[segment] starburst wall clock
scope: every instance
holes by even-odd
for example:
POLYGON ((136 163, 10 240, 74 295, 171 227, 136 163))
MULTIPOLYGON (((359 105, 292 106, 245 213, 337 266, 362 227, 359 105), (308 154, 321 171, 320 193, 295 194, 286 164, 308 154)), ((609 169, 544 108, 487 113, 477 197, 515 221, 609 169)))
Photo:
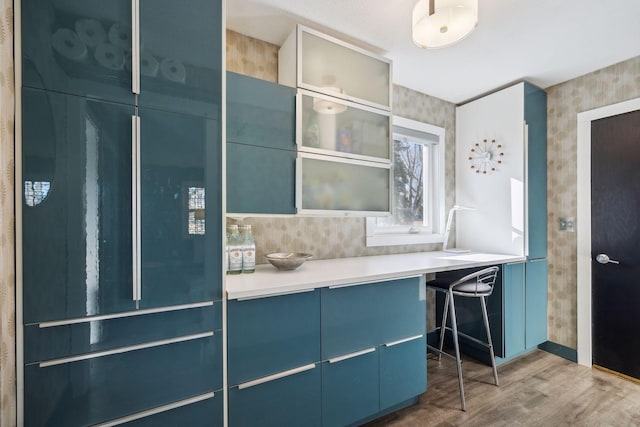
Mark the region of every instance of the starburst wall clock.
POLYGON ((484 139, 479 143, 475 143, 471 149, 468 159, 470 163, 470 168, 478 174, 486 174, 496 172, 503 159, 504 155, 503 145, 496 142, 495 139, 484 139))

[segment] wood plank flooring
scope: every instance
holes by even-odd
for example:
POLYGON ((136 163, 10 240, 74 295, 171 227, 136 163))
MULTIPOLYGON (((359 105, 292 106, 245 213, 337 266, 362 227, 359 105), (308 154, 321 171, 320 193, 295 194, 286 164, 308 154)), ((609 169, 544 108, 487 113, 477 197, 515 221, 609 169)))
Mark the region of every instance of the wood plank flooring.
POLYGON ((464 359, 463 368, 467 412, 460 411, 460 405, 455 362, 446 358, 439 362, 429 356, 428 365, 428 391, 421 396, 418 404, 391 414, 367 424, 368 427, 391 426, 537 426, 553 427, 560 426, 640 426, 640 385, 601 371, 584 367, 543 351, 537 350, 529 354, 498 367, 500 386, 494 386, 491 368, 470 359, 464 359))

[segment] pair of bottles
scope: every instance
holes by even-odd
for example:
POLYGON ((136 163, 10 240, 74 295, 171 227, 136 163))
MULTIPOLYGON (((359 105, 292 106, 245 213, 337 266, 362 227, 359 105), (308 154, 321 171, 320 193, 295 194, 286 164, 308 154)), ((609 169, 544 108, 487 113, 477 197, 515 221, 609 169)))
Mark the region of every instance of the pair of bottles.
POLYGON ((240 225, 232 224, 227 226, 227 257, 228 255, 227 270, 227 274, 253 273, 255 270, 255 242, 252 232, 251 225, 240 225))

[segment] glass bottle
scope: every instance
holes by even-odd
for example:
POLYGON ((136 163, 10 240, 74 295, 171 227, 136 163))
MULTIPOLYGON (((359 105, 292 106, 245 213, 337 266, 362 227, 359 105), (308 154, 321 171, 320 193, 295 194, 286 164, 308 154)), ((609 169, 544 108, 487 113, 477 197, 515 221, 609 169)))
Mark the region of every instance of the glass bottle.
POLYGON ((242 244, 241 237, 239 233, 238 225, 232 224, 227 226, 227 240, 228 262, 227 274, 240 274, 242 271, 242 244))
POLYGON ((242 273, 253 273, 255 270, 255 263, 256 259, 255 254, 255 242, 254 237, 252 233, 252 229, 251 225, 246 224, 239 227, 241 237, 242 241, 242 255, 243 262, 242 273))

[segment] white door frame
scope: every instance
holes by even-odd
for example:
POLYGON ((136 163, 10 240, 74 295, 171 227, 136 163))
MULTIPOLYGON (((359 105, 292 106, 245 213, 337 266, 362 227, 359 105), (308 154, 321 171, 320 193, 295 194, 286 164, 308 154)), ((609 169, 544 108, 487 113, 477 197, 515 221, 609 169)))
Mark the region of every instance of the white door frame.
POLYGON ((592 366, 591 295, 591 168, 591 122, 603 118, 634 111, 640 109, 640 98, 630 100, 583 112, 577 114, 577 357, 579 365, 592 366))

